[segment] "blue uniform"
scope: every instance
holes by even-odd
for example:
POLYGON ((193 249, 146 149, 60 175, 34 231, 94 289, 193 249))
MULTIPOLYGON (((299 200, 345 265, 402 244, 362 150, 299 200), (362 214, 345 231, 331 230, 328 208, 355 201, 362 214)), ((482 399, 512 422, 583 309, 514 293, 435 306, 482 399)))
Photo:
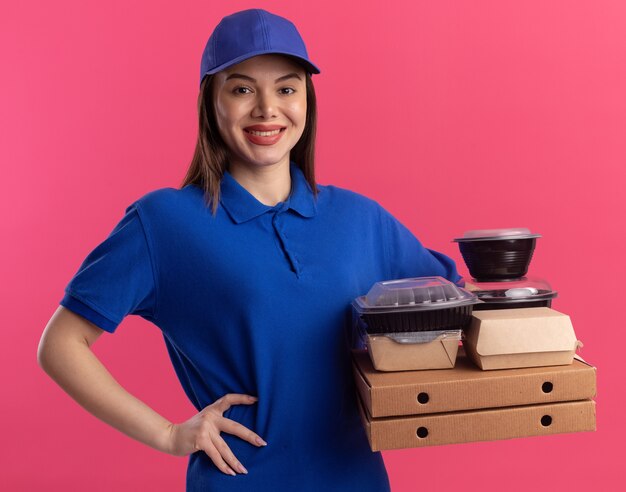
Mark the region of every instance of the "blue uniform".
POLYGON ((227 393, 244 393, 259 396, 257 404, 232 406, 224 415, 257 432, 269 445, 258 448, 224 432, 222 436, 250 474, 229 477, 218 470, 202 450, 189 455, 187 491, 335 491, 382 492, 390 489, 381 454, 370 451, 358 414, 346 339, 351 300, 366 293, 375 281, 406 277, 440 275, 456 282, 459 278, 452 259, 423 247, 411 232, 373 200, 335 186, 320 186, 317 201, 299 168, 291 164, 292 191, 288 199, 272 207, 260 203, 227 172, 222 180, 220 205, 215 217, 205 205, 202 189, 194 185, 152 191, 133 203, 107 239, 92 251, 69 283, 61 304, 111 333, 128 313, 139 315, 156 325, 162 332, 171 359, 184 390, 198 411, 227 393))

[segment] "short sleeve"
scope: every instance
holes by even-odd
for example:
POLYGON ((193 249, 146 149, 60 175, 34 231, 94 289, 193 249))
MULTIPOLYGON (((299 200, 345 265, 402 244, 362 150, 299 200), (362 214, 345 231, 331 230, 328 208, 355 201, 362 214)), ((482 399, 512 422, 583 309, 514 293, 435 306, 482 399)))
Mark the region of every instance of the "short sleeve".
POLYGON ((106 331, 113 333, 126 315, 133 314, 140 315, 148 319, 154 319, 156 308, 156 280, 148 240, 140 216, 137 202, 126 208, 125 215, 105 240, 88 255, 65 289, 65 294, 60 304, 85 318, 106 331))
POLYGON ((391 270, 391 279, 427 276, 441 276, 462 286, 463 282, 457 271, 455 263, 451 258, 439 252, 425 248, 417 238, 401 223, 381 206, 381 215, 384 223, 383 228, 387 233, 386 249, 388 262, 391 270))

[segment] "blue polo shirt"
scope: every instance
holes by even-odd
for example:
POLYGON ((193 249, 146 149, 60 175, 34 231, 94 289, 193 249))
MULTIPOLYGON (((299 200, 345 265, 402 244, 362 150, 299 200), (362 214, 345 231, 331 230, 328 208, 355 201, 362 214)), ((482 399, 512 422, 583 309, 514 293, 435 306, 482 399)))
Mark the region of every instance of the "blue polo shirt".
POLYGON ((222 436, 250 474, 229 477, 218 470, 202 450, 189 455, 186 491, 339 491, 378 492, 390 489, 381 454, 371 452, 359 419, 346 336, 352 299, 367 292, 376 281, 406 277, 440 275, 456 282, 459 278, 452 259, 423 247, 410 231, 372 199, 334 186, 321 186, 316 200, 300 169, 291 163, 292 190, 287 200, 274 206, 263 205, 226 172, 221 185, 221 198, 216 217, 205 204, 202 190, 194 185, 154 190, 130 205, 112 233, 89 254, 67 286, 61 304, 112 334, 129 313, 142 316, 161 330, 172 364, 187 395, 198 411, 228 393, 244 393, 258 396, 257 404, 232 406, 224 415, 257 432, 269 445, 260 449, 224 432, 222 436))

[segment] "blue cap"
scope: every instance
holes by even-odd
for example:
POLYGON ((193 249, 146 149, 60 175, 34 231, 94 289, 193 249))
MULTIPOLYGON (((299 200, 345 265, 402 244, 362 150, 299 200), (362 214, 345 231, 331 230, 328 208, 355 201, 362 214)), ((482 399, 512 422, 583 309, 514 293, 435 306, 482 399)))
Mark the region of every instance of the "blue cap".
POLYGON ((200 84, 206 75, 213 74, 255 56, 265 54, 283 54, 294 58, 296 62, 302 64, 309 73, 319 74, 321 70, 309 60, 305 44, 295 26, 291 21, 261 9, 251 9, 238 12, 223 18, 212 33, 202 54, 200 84))

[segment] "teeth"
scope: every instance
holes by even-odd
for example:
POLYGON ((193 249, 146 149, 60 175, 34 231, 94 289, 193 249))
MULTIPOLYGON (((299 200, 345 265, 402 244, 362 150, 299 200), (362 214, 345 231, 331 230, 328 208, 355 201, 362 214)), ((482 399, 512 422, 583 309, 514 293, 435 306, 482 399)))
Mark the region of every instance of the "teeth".
POLYGON ((257 136, 270 136, 277 135, 282 130, 278 129, 276 130, 268 131, 264 131, 246 130, 250 133, 257 136))

